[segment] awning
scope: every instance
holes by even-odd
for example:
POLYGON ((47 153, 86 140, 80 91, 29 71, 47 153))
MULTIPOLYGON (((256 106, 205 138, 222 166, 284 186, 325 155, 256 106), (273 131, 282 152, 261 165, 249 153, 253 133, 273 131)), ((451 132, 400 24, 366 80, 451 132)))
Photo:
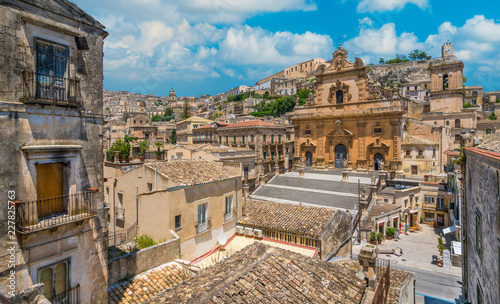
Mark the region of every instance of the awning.
POLYGON ((444 235, 448 234, 452 232, 456 231, 456 227, 455 226, 451 226, 449 227, 442 230, 444 231, 442 231, 444 235))

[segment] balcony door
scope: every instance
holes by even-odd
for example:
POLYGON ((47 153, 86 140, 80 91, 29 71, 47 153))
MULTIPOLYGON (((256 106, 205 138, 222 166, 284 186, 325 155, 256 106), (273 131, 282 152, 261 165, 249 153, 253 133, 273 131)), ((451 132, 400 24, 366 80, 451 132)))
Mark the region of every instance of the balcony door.
POLYGON ((68 47, 39 39, 36 39, 36 55, 37 91, 37 99, 56 101, 67 101, 66 90, 66 75, 69 52, 68 47))
POLYGON ((43 218, 55 214, 63 213, 64 209, 63 198, 63 163, 51 163, 49 164, 40 164, 36 165, 37 179, 37 210, 38 218, 43 218))

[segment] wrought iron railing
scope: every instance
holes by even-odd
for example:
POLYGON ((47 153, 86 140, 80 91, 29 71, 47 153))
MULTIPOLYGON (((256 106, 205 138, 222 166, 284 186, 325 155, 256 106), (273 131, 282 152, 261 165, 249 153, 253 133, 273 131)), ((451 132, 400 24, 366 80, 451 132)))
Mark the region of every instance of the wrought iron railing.
POLYGON ((32 71, 23 71, 23 101, 32 101, 56 104, 60 104, 77 106, 81 104, 79 85, 79 80, 75 79, 42 74, 36 73, 32 71))
POLYGON ((137 236, 138 232, 138 226, 136 221, 132 226, 127 229, 126 236, 126 240, 129 241, 135 236, 137 236))
POLYGON ((49 299, 48 299, 51 303, 56 304, 79 304, 80 302, 80 285, 78 284, 70 289, 53 297, 49 299))
POLYGON ((16 226, 18 231, 22 233, 27 233, 46 229, 96 216, 95 205, 95 201, 99 195, 94 191, 83 191, 73 194, 25 202, 20 202, 16 203, 17 210, 16 215, 16 226))
POLYGON ((196 234, 200 234, 206 231, 212 230, 211 229, 211 219, 212 218, 208 217, 205 222, 195 222, 196 234))

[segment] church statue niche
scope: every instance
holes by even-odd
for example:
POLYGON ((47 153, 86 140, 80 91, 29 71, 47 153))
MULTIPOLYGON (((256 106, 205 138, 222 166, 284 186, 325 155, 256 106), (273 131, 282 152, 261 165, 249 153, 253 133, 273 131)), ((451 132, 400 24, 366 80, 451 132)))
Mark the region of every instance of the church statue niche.
POLYGON ((330 103, 334 103, 341 104, 345 101, 349 102, 351 100, 352 96, 349 92, 349 85, 343 83, 339 80, 338 79, 334 85, 333 83, 331 87, 330 87, 328 100, 330 103))
POLYGON ((444 75, 443 78, 443 90, 449 89, 447 88, 449 87, 448 78, 449 78, 448 75, 444 75))

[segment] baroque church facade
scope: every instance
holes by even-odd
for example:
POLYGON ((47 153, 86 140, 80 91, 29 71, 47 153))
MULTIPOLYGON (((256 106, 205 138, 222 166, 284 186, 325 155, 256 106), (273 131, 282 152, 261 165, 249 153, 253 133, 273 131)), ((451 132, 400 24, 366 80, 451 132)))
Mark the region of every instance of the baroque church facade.
POLYGON ((398 171, 402 169, 401 148, 401 143, 403 132, 403 117, 412 101, 382 88, 370 82, 367 72, 367 68, 359 57, 352 63, 347 58, 347 51, 340 46, 333 54, 333 60, 317 69, 316 78, 315 94, 310 94, 305 106, 299 106, 295 108, 293 121, 295 126, 295 152, 294 161, 297 166, 302 160, 306 165, 320 169, 331 168, 342 168, 346 167, 359 171, 370 171, 385 168, 398 171))

